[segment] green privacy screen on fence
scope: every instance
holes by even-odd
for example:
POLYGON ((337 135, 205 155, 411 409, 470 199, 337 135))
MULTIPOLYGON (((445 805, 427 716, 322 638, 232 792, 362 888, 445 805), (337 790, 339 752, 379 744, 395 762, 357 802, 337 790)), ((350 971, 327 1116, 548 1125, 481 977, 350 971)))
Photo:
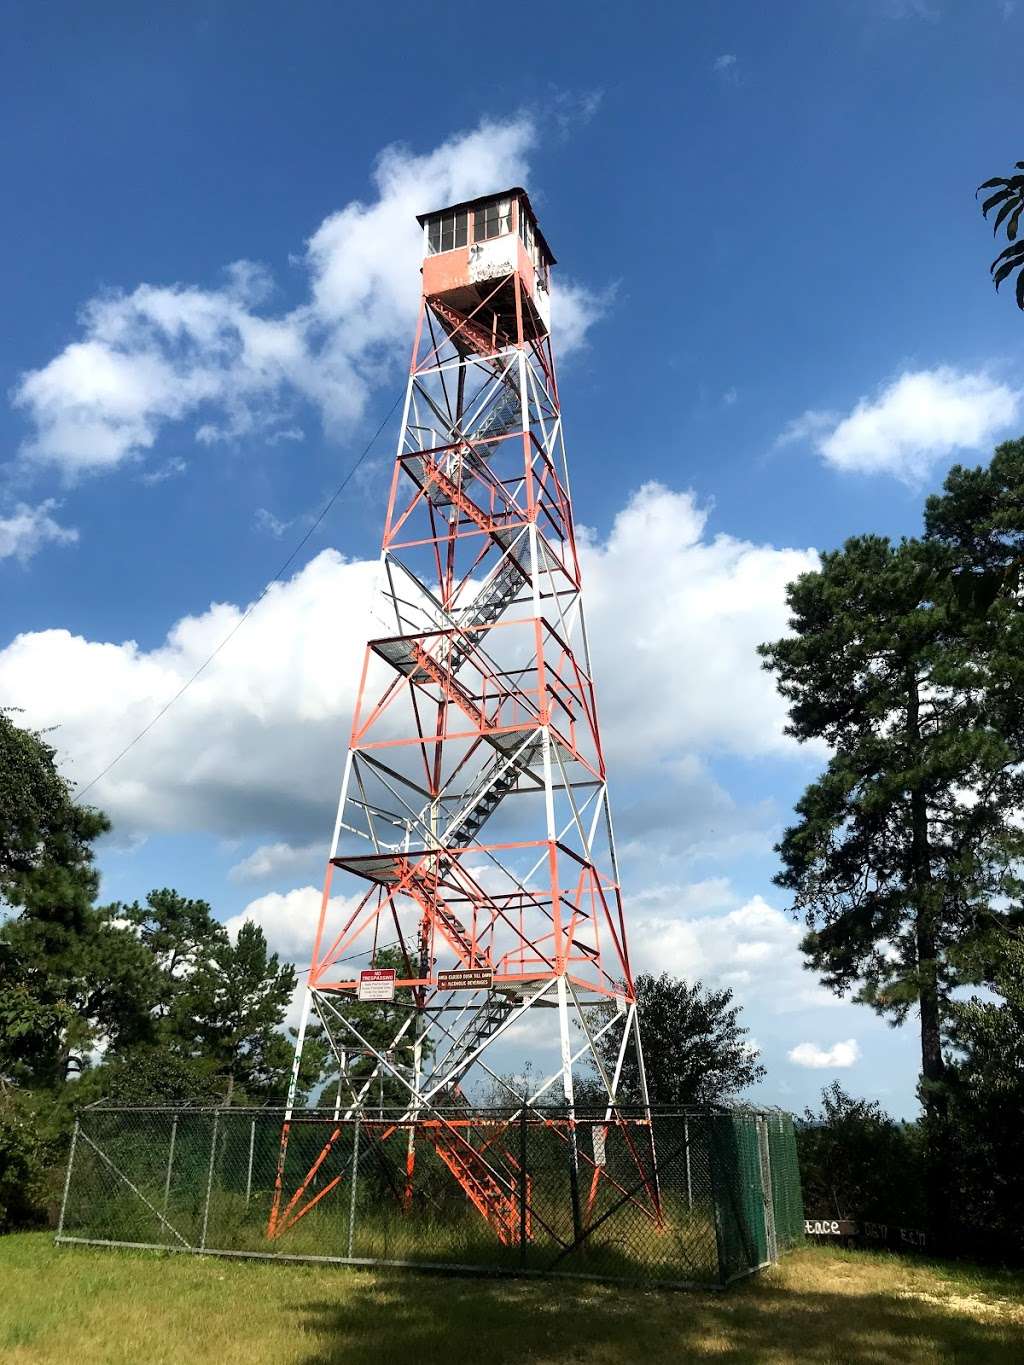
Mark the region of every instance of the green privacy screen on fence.
POLYGON ((771 1263, 802 1234, 802 1207, 792 1119, 772 1111, 684 1109, 589 1114, 554 1108, 519 1110, 455 1108, 428 1122, 385 1107, 350 1117, 325 1109, 296 1111, 289 1125, 282 1110, 96 1107, 83 1111, 75 1134, 58 1233, 58 1241, 144 1246, 184 1252, 443 1268, 513 1274, 570 1275, 676 1285, 722 1285, 771 1263))
POLYGON ((771 1178, 776 1234, 780 1251, 790 1249, 804 1239, 804 1211, 794 1122, 790 1115, 778 1112, 765 1115, 771 1164, 771 1178))

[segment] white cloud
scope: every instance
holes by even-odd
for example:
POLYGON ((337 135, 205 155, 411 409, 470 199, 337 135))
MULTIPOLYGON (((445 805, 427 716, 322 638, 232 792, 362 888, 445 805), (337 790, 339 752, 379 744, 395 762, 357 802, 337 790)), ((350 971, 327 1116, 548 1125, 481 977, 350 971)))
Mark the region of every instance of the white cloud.
MULTIPOLYGON (((231 835, 268 833, 302 843, 325 827, 339 780, 377 570, 376 561, 348 563, 336 551, 324 551, 286 583, 274 585, 251 618, 161 721, 90 793, 123 832, 192 829, 231 835)), ((0 695, 25 708, 27 722, 44 715, 61 726, 56 738, 73 781, 87 782, 141 729, 207 658, 239 620, 243 608, 219 602, 200 615, 180 619, 160 647, 145 652, 133 640, 118 644, 90 640, 56 629, 18 635, 0 655, 0 695)))
POLYGON ((553 95, 550 101, 550 112, 549 117, 557 128, 563 140, 578 128, 586 126, 596 115, 602 104, 604 92, 601 88, 588 91, 558 90, 553 95))
MULTIPOLYGON (((501 1053, 495 1051, 494 1056, 507 1055, 509 1050, 515 1050, 524 1057, 536 1058, 538 1054, 557 1053, 560 1048, 560 1039, 557 1024, 553 1022, 552 1011, 544 1009, 532 1009, 506 1029, 500 1041, 501 1053)), ((492 1067, 496 1064, 492 1058, 487 1058, 492 1067)), ((546 1065, 542 1068, 546 1074, 551 1068, 546 1065)), ((542 1079, 538 1075, 535 1085, 542 1079)), ((501 1066, 499 1074, 506 1069, 501 1066)))
POLYGON ((932 370, 906 371, 871 397, 863 397, 846 417, 810 409, 786 427, 776 445, 809 439, 826 462, 843 471, 890 474, 908 483, 920 482, 935 464, 963 452, 982 451, 1021 418, 1022 393, 982 372, 963 372, 945 365, 932 370))
POLYGON ((837 1042, 830 1048, 825 1049, 812 1042, 803 1042, 792 1048, 788 1054, 789 1061, 795 1065, 811 1069, 841 1069, 853 1066, 860 1058, 861 1052, 858 1042, 853 1038, 843 1041, 837 1042))
POLYGON ((312 843, 301 847, 282 841, 258 846, 252 853, 230 868, 228 875, 232 881, 243 882, 264 880, 294 871, 300 868, 321 863, 326 855, 326 842, 312 843))
MULTIPOLYGON (((313 405, 329 432, 360 416, 370 391, 408 344, 415 310, 422 239, 414 217, 419 212, 525 180, 536 128, 528 116, 485 122, 420 156, 396 146, 382 152, 373 171, 374 197, 355 201, 324 219, 308 239, 302 259, 309 295, 299 306, 276 314, 267 308, 274 286, 263 268, 245 260, 231 264, 221 287, 144 284, 92 298, 80 312, 81 335, 44 366, 22 376, 13 401, 25 411, 34 431, 22 450, 29 459, 56 465, 68 476, 108 469, 153 447, 168 424, 194 419, 199 442, 209 444, 254 433, 272 441, 302 439, 294 416, 304 402, 313 405)), ((578 344, 603 306, 601 297, 563 280, 555 295, 561 353, 578 344)))
MULTIPOLYGON (((270 950, 278 953, 282 960, 307 966, 310 960, 321 909, 322 891, 309 885, 283 893, 270 893, 251 901, 241 912, 224 922, 233 941, 244 922, 252 922, 262 929, 270 950)), ((337 896, 330 901, 325 926, 329 942, 338 932, 356 902, 337 896)))
POLYGON ((738 392, 737 387, 733 386, 723 392, 722 401, 725 406, 734 406, 738 400, 738 392))
POLYGON ((141 478, 143 483, 148 486, 154 486, 184 474, 188 466, 186 461, 180 457, 171 457, 155 469, 142 474, 141 478))
POLYGON ((755 895, 741 905, 725 880, 716 878, 687 887, 671 884, 648 888, 630 896, 629 927, 631 955, 634 971, 667 972, 690 981, 701 979, 706 985, 732 988, 746 1006, 755 1005, 774 1015, 843 1004, 835 996, 824 990, 806 969, 799 945, 804 932, 791 917, 755 895))
POLYGON ((566 355, 582 347, 592 326, 601 318, 611 305, 615 292, 614 287, 596 291, 568 280, 553 279, 551 328, 558 355, 566 355))
POLYGON ((776 439, 773 448, 780 448, 805 441, 815 441, 822 438, 839 424, 840 416, 832 411, 809 409, 798 417, 791 420, 776 439))
POLYGON ((254 512, 253 523, 255 529, 267 532, 277 540, 294 524, 294 518, 282 519, 277 517, 266 508, 260 507, 254 512))
POLYGON ((778 548, 705 532, 709 514, 690 492, 676 492, 651 482, 636 492, 615 519, 608 540, 601 542, 584 530, 581 537, 587 614, 607 749, 616 767, 668 760, 683 752, 724 750, 746 756, 792 750, 793 742, 784 736, 785 711, 770 677, 760 668, 755 646, 785 633, 788 615, 784 598, 785 584, 818 563, 814 551, 778 548))
POLYGON ((18 504, 8 516, 0 516, 0 559, 13 558, 25 563, 46 544, 68 545, 78 541, 79 534, 76 529, 62 526, 51 515, 58 505, 54 500, 48 499, 34 506, 22 503, 18 504))
MULTIPOLYGON (((772 800, 745 802, 734 798, 715 778, 698 756, 691 754, 666 763, 641 765, 631 789, 619 790, 616 806, 616 829, 620 860, 647 880, 688 875, 690 864, 712 860, 727 864, 748 853, 765 851, 779 834, 779 811, 772 800)), ((628 775, 630 767, 623 758, 616 762, 614 772, 628 775)))
POLYGON ((883 13, 894 19, 914 18, 935 21, 939 18, 940 12, 932 0, 882 0, 883 13))
MULTIPOLYGON (((190 829, 304 846, 329 832, 366 638, 375 628, 369 611, 378 562, 348 562, 334 550, 324 550, 290 580, 273 586, 252 617, 148 735, 88 795, 109 813, 121 833, 190 829)), ((816 563, 814 554, 705 534, 706 515, 692 496, 648 484, 630 499, 604 542, 587 533, 581 549, 606 751, 622 780, 657 761, 671 771, 694 771, 693 752, 721 750, 747 756, 794 751, 783 734, 784 707, 754 652, 755 644, 785 631, 785 582, 816 563)), ((88 639, 57 628, 18 635, 0 654, 0 697, 24 707, 28 724, 60 727, 55 737, 67 775, 80 785, 90 780, 149 722, 239 621, 242 606, 218 603, 173 625, 164 643, 153 649, 88 639)))
POLYGON ((716 56, 712 65, 714 72, 725 73, 736 68, 737 62, 737 55, 729 52, 716 56))

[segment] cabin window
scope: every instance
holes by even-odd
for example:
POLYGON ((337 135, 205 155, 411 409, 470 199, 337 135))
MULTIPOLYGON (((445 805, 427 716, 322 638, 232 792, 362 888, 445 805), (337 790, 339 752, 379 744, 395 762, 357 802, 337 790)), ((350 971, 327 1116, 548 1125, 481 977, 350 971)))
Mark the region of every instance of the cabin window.
POLYGON ((478 242, 498 236, 511 230, 511 202, 506 201, 493 201, 476 209, 474 213, 474 241, 478 242))
POLYGON ((527 249, 528 253, 532 251, 533 241, 533 228, 524 207, 520 204, 518 210, 518 220, 519 234, 523 242, 527 249))
POLYGON ((428 254, 434 254, 448 251, 467 245, 468 235, 468 211, 463 210, 455 212, 442 214, 428 221, 428 254))
POLYGON ((537 263, 537 247, 533 225, 521 204, 519 210, 519 233, 525 247, 527 255, 536 266, 537 263))

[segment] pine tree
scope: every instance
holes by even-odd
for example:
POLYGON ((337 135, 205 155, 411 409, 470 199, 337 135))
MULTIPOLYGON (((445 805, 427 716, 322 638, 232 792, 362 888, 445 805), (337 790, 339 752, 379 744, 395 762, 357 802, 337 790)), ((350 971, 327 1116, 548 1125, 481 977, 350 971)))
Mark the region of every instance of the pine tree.
POLYGON ((173 1036, 191 1055, 206 1058, 214 1071, 223 1079, 225 1103, 231 1103, 236 1085, 251 1099, 283 1094, 293 1052, 281 1028, 297 982, 294 966, 280 963, 276 953, 270 953, 261 927, 248 920, 241 925, 234 945, 223 930, 176 997, 174 1011, 168 1021, 173 1036))
MULTIPOLYGON (((792 908, 809 926, 803 946, 809 963, 838 994, 852 993, 896 1024, 918 1010, 921 1042, 921 1090, 929 1136, 929 1213, 934 1233, 942 1237, 947 1198, 948 1150, 945 1039, 952 990, 977 978, 977 959, 969 950, 979 936, 1017 919, 1022 887, 1019 875, 1024 839, 1017 815, 1024 802, 1024 726, 1021 660, 1024 637, 1016 592, 1006 590, 1006 564, 998 561, 991 503, 979 494, 978 477, 954 470, 941 497, 929 501, 927 537, 895 544, 879 536, 860 536, 822 557, 821 567, 789 585, 792 634, 760 649, 790 707, 788 732, 803 741, 824 741, 832 753, 820 778, 809 786, 796 807, 798 818, 778 847, 784 867, 775 881, 793 894, 792 908)), ((1020 498, 1019 478, 1000 506, 1020 498)))

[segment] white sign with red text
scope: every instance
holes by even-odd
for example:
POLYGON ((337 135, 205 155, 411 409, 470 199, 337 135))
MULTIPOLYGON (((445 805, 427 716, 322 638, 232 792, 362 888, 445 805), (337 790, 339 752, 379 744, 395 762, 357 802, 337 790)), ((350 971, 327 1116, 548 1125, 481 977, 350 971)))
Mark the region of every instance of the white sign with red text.
POLYGON ((360 972, 358 987, 358 1000, 366 1002, 388 1002, 394 999, 397 973, 395 969, 368 969, 360 972))

